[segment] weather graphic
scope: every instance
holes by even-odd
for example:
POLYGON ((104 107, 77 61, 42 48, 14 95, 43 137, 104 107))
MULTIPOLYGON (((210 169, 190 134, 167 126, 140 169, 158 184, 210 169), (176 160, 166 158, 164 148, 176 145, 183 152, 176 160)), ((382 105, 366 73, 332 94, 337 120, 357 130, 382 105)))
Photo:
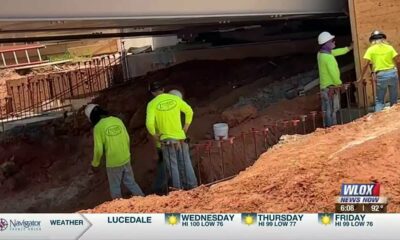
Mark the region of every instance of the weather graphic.
POLYGON ((255 224, 257 221, 257 214, 251 213, 242 213, 241 217, 242 219, 242 223, 249 226, 255 224))
POLYGON ((334 215, 335 214, 322 213, 324 214, 318 214, 318 219, 320 224, 327 226, 332 224, 334 220, 333 221, 334 215))
POLYGON ((179 224, 180 222, 180 214, 176 214, 174 213, 172 214, 165 214, 165 220, 166 224, 174 226, 179 224))

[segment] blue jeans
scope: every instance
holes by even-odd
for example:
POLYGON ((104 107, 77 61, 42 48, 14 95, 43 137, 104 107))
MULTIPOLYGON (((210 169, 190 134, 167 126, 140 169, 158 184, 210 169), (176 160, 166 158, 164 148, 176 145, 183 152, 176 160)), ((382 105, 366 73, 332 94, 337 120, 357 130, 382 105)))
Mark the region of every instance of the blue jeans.
POLYGON ((140 196, 144 196, 144 195, 141 189, 137 183, 135 182, 134 175, 132 169, 131 164, 130 162, 120 167, 107 168, 107 174, 109 183, 110 191, 112 199, 122 198, 121 189, 121 182, 125 183, 124 184, 128 189, 131 193, 133 195, 140 196))
POLYGON ((340 104, 339 93, 335 93, 331 96, 329 96, 329 88, 325 88, 327 89, 321 89, 321 94, 322 110, 324 114, 324 127, 330 127, 337 124, 337 113, 340 109, 340 104))
POLYGON ((196 176, 194 172, 191 160, 189 151, 189 147, 187 143, 175 140, 168 139, 163 141, 162 148, 163 154, 163 158, 165 161, 166 168, 168 175, 171 179, 172 187, 180 189, 190 189, 194 188, 198 186, 196 176))
POLYGON ((376 74, 377 84, 377 91, 375 111, 377 112, 381 112, 385 105, 385 96, 388 88, 389 88, 390 102, 390 106, 392 106, 397 103, 398 97, 398 76, 397 69, 391 69, 393 70, 381 71, 376 74))
POLYGON ((157 149, 158 157, 157 165, 155 182, 153 187, 155 193, 160 195, 165 194, 168 192, 168 180, 166 167, 165 162, 163 158, 163 154, 161 149, 157 149))

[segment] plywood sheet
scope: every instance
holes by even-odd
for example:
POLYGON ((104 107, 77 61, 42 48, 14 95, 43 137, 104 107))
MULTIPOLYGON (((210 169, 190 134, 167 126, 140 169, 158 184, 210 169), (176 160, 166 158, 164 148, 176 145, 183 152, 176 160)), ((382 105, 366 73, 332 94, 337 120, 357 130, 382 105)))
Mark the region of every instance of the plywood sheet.
MULTIPOLYGON (((400 52, 400 19, 399 15, 400 11, 400 0, 349 0, 349 6, 351 19, 353 40, 355 45, 355 60, 356 64, 357 78, 360 78, 361 68, 365 63, 363 57, 369 45, 369 38, 372 31, 377 30, 385 32, 388 37, 388 41, 400 52)), ((367 94, 369 103, 372 104, 374 101, 373 89, 371 83, 368 78, 367 94)), ((371 76, 366 74, 366 77, 371 76)))

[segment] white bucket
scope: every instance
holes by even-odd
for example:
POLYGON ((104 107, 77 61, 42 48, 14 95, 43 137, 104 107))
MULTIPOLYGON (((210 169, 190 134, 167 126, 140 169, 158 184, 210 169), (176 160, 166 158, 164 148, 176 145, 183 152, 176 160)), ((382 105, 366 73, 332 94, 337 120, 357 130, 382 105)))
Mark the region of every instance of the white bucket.
POLYGON ((220 136, 221 137, 225 140, 228 139, 228 134, 229 128, 228 124, 224 123, 216 123, 218 124, 214 124, 213 127, 215 140, 220 140, 220 136))

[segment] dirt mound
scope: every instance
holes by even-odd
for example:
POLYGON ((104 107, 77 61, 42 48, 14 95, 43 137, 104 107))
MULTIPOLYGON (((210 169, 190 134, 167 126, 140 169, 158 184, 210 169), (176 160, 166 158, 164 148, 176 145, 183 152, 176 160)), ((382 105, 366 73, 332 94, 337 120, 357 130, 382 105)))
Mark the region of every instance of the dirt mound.
POLYGON ((376 180, 380 182, 383 188, 381 194, 389 198, 388 211, 393 212, 400 212, 400 185, 399 176, 400 134, 400 105, 390 110, 377 114, 367 116, 355 122, 325 130, 319 130, 312 134, 304 136, 293 136, 276 146, 266 153, 251 167, 232 180, 215 185, 209 188, 204 186, 188 192, 175 192, 165 197, 150 196, 145 198, 134 198, 127 200, 118 200, 100 205, 92 210, 82 211, 92 213, 111 212, 231 212, 333 212, 335 199, 339 194, 341 183, 366 183, 376 180))

